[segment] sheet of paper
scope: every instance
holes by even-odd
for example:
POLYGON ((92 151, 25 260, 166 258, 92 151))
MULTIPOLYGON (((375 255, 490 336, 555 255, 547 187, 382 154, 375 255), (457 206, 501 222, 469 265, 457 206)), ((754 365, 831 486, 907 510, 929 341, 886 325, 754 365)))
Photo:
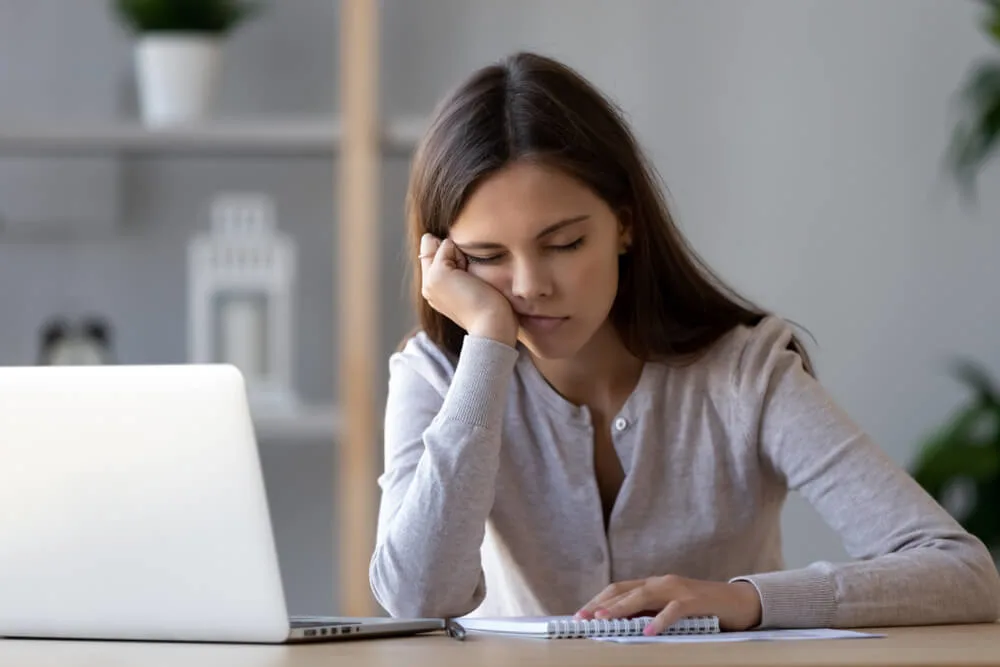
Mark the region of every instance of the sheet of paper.
POLYGON ((723 632, 715 634, 691 635, 662 635, 650 637, 643 636, 594 638, 595 640, 618 643, 693 643, 716 642, 763 641, 808 640, 862 638, 878 638, 886 635, 843 630, 817 628, 815 629, 797 629, 769 630, 738 632, 723 632))

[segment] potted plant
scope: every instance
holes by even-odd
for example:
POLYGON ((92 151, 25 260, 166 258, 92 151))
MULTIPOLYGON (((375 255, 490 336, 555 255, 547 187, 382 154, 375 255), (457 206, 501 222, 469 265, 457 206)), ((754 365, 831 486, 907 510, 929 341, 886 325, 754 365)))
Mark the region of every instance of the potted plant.
POLYGON ((123 24, 137 36, 135 51, 135 67, 142 118, 148 125, 159 126, 197 120, 207 115, 212 105, 221 67, 221 43, 233 29, 256 13, 260 5, 242 0, 111 0, 114 10, 123 24))
MULTIPOLYGON (((913 469, 914 478, 950 511, 966 529, 984 541, 1000 565, 1000 389, 981 366, 971 361, 962 361, 957 365, 955 375, 971 392, 970 400, 956 411, 947 422, 927 439, 913 469)), ((978 173, 1000 145, 1000 52, 974 64, 964 82, 959 98, 963 114, 954 131, 947 155, 948 167, 967 197, 974 197, 978 173)), ((1000 0, 980 0, 985 10, 981 26, 990 40, 1000 46, 1000 0)))
MULTIPOLYGON (((990 159, 1000 143, 1000 52, 975 63, 964 81, 959 99, 961 104, 962 118, 955 127, 947 156, 948 166, 967 195, 974 194, 976 178, 980 170, 990 159)), ((989 39, 1000 48, 1000 0, 980 0, 986 10, 982 20, 981 27, 989 39)))
POLYGON ((971 391, 971 398, 966 404, 958 408, 946 423, 928 438, 916 462, 913 475, 917 482, 944 505, 968 531, 980 538, 1000 561, 1000 389, 977 364, 967 361, 957 364, 955 374, 971 391))

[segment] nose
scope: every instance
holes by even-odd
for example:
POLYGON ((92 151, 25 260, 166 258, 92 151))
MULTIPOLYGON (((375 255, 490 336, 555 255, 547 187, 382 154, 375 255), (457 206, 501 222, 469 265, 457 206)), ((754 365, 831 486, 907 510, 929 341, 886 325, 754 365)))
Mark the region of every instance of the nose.
POLYGON ((513 270, 511 290, 514 297, 526 300, 530 300, 552 296, 553 286, 550 273, 544 262, 529 259, 517 262, 513 270))

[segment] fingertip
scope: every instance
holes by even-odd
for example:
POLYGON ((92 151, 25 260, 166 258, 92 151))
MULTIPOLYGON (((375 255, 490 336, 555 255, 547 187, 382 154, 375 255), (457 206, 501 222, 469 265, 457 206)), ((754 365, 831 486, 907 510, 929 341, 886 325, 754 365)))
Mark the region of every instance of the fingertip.
POLYGON ((678 621, 681 615, 681 610, 675 603, 671 603, 668 607, 654 617, 649 627, 654 627, 656 634, 661 634, 665 632, 678 621))
POLYGON ((433 235, 429 233, 425 233, 421 236, 420 243, 420 252, 423 253, 429 251, 432 246, 435 239, 433 235))

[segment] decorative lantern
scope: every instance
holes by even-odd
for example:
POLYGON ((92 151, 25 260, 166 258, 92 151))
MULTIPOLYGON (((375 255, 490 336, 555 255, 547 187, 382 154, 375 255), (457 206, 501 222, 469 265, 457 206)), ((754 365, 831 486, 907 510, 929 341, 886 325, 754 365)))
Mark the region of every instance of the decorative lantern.
POLYGON ((196 363, 232 363, 244 374, 251 406, 258 411, 282 412, 295 410, 299 404, 292 384, 293 296, 296 280, 296 249, 293 239, 277 230, 273 203, 266 195, 233 193, 220 195, 211 204, 211 232, 197 234, 189 243, 189 359, 196 363))

